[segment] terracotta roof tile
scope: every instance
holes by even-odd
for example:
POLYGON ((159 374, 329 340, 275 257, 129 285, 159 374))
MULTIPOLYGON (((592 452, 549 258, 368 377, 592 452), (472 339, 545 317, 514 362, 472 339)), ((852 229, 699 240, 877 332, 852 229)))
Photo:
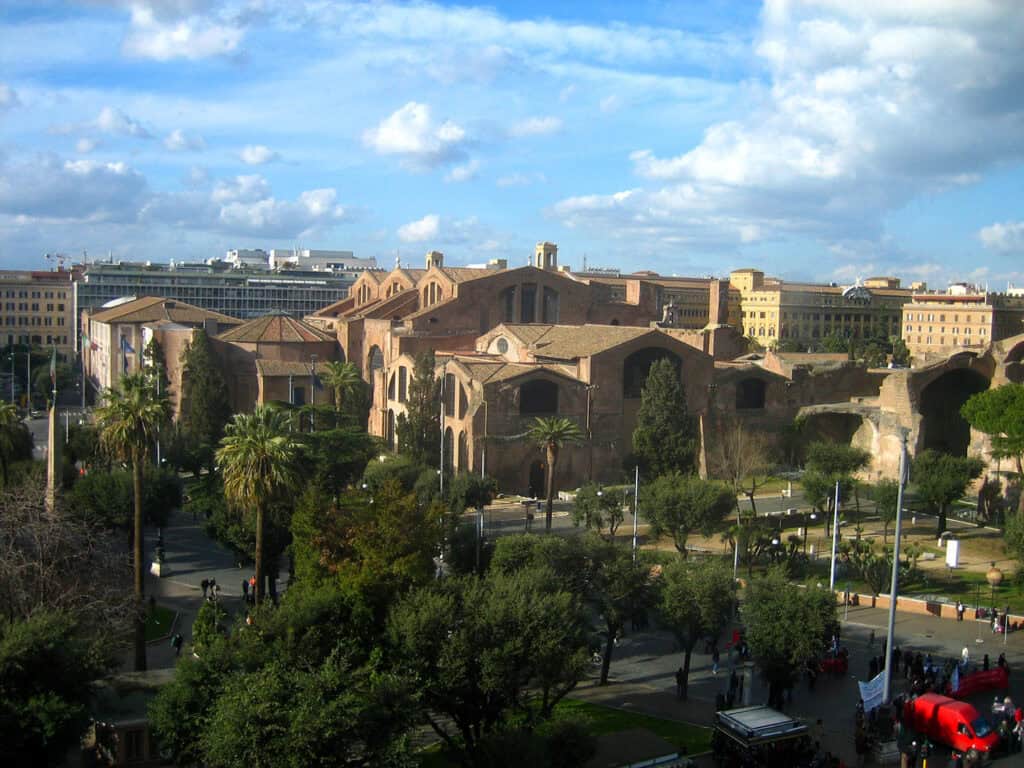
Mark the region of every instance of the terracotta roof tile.
MULTIPOLYGON (((279 377, 292 375, 296 377, 305 376, 311 376, 310 363, 301 361, 288 361, 261 359, 257 359, 255 363, 258 375, 266 377, 279 377)), ((318 366, 318 371, 322 370, 322 366, 318 366)))
POLYGON ((160 297, 142 297, 94 314, 91 319, 98 322, 142 323, 166 320, 182 324, 202 324, 205 320, 212 319, 223 325, 239 325, 241 320, 216 312, 200 308, 182 301, 160 297))
POLYGON ((284 313, 273 313, 252 320, 221 334, 217 337, 220 341, 242 343, 282 343, 286 342, 315 343, 336 340, 333 335, 284 313))

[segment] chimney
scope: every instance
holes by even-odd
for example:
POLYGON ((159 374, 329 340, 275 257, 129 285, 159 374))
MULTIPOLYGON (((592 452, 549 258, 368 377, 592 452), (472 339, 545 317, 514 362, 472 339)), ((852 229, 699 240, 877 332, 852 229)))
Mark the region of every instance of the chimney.
POLYGON ((439 268, 443 267, 443 253, 441 252, 432 250, 426 254, 426 269, 428 269, 435 266, 439 268))

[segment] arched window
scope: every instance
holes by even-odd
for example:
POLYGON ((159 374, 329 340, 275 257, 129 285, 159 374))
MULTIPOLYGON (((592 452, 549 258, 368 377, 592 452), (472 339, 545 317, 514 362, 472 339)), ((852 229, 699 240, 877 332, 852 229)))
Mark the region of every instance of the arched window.
POLYGON ((542 379, 538 379, 525 382, 519 388, 519 407, 520 415, 543 415, 556 414, 558 410, 558 386, 553 382, 542 379))
POLYGON ((444 411, 446 417, 453 417, 455 413, 456 391, 458 387, 454 374, 445 374, 444 381, 444 411))
POLYGON ((388 447, 392 450, 396 450, 396 419, 394 411, 389 409, 388 414, 387 432, 386 439, 388 447))
POLYGON ((495 348, 499 354, 504 354, 508 352, 509 346, 507 339, 503 337, 499 337, 496 341, 495 348))
POLYGON ((379 346, 373 345, 370 350, 367 359, 368 380, 371 388, 371 394, 375 385, 376 379, 376 372, 384 368, 384 356, 379 346))
POLYGON ((460 382, 458 389, 459 389, 459 395, 458 418, 463 419, 465 418, 468 407, 468 400, 465 388, 464 388, 460 382))
POLYGON ((465 431, 460 431, 458 439, 458 452, 457 469, 460 471, 466 471, 469 469, 468 446, 467 436, 465 431))
POLYGON ((679 357, 671 351, 661 348, 652 347, 639 350, 628 356, 623 364, 623 398, 640 398, 652 365, 659 359, 668 359, 673 362, 678 373, 681 367, 681 362, 679 357))
POLYGON ((446 427, 444 435, 444 467, 448 472, 452 469, 454 461, 453 450, 454 452, 454 436, 453 431, 450 427, 446 427))
POLYGON ((748 378, 737 382, 736 389, 736 400, 735 405, 736 409, 762 409, 765 407, 766 395, 766 385, 763 380, 756 378, 748 378))

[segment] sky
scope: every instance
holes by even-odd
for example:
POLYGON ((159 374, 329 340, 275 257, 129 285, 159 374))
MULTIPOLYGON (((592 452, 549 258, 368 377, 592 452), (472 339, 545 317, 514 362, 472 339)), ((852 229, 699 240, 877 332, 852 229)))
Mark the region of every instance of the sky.
POLYGON ((998 290, 1024 280, 1024 3, 1017 0, 777 0, 502 2, 487 5, 309 0, 4 0, 0 23, 0 268, 46 268, 45 254, 156 261, 208 259, 233 248, 313 248, 351 250, 384 266, 422 266, 426 250, 442 250, 451 266, 505 258, 511 267, 526 264, 537 241, 557 242, 560 263, 701 276, 752 266, 784 278, 842 283, 888 273, 937 287, 963 279, 998 290))

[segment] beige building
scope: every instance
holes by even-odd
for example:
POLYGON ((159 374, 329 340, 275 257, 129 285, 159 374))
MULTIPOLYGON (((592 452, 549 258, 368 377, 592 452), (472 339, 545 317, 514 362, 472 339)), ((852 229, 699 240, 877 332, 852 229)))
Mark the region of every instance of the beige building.
POLYGON ((1024 296, 974 291, 963 285, 950 286, 946 293, 916 294, 912 301, 903 307, 903 340, 915 361, 924 361, 929 358, 944 357, 955 352, 966 350, 981 351, 993 342, 1024 333, 1024 296))
POLYGON ((56 346, 59 353, 67 355, 74 352, 75 344, 72 272, 61 269, 56 271, 0 271, 0 345, 21 344, 39 346, 56 346))
MULTIPOLYGON (((129 300, 94 312, 86 311, 82 313, 83 342, 83 364, 86 376, 96 390, 101 391, 117 384, 123 374, 137 372, 143 365, 143 351, 154 330, 169 324, 187 328, 205 328, 211 337, 228 328, 239 325, 242 321, 179 301, 158 297, 144 297, 139 299, 129 300)), ((169 372, 176 366, 168 365, 169 372)))
POLYGON ((740 310, 737 327, 748 337, 764 347, 770 347, 781 340, 793 340, 812 345, 816 341, 836 333, 853 338, 869 338, 877 336, 901 336, 902 306, 912 299, 912 290, 900 287, 900 279, 892 277, 871 278, 858 285, 844 287, 832 284, 794 283, 765 276, 763 272, 755 269, 742 269, 730 272, 730 285, 740 293, 740 310))

